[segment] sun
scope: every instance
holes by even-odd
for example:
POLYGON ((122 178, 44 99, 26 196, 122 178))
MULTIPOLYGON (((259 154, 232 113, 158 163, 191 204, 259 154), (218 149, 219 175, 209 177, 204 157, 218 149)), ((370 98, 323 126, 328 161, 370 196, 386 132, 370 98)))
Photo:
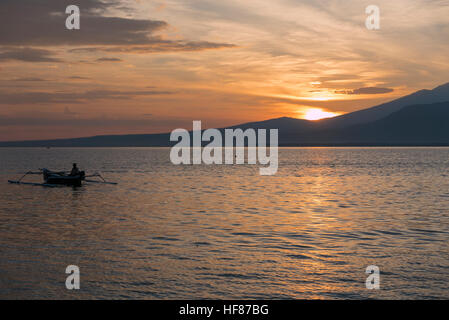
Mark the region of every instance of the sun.
POLYGON ((308 109, 304 114, 303 119, 315 121, 316 120, 321 120, 321 119, 334 117, 339 115, 342 113, 331 112, 325 111, 322 109, 318 108, 314 108, 312 109, 308 109))

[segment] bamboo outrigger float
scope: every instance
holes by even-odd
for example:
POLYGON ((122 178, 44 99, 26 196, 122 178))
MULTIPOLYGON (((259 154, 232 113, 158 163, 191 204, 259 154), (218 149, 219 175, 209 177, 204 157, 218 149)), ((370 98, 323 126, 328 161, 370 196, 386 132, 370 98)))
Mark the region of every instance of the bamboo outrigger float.
POLYGON ((46 169, 39 169, 38 172, 29 171, 22 176, 19 180, 8 180, 9 183, 14 184, 19 184, 37 186, 49 187, 70 186, 80 187, 82 184, 82 182, 93 183, 107 184, 116 185, 117 183, 113 182, 109 182, 104 179, 99 173, 95 173, 90 175, 85 175, 84 171, 81 171, 78 175, 72 176, 65 172, 64 171, 60 172, 53 171, 46 169), (27 175, 42 175, 44 181, 43 183, 27 182, 22 181, 27 175), (96 180, 85 179, 88 177, 99 177, 102 181, 96 180))

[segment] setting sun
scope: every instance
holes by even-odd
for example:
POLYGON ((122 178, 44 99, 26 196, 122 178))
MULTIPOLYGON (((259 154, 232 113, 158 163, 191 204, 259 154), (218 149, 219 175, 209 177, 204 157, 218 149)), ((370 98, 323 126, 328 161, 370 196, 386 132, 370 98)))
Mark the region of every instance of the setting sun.
POLYGON ((340 115, 340 113, 331 112, 325 111, 321 109, 317 108, 313 108, 306 111, 303 118, 307 120, 319 120, 321 119, 334 117, 340 115))

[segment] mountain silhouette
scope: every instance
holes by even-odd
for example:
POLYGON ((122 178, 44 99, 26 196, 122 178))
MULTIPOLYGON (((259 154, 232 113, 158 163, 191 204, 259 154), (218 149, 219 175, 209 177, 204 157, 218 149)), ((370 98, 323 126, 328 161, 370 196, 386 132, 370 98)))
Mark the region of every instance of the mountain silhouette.
POLYGON ((428 104, 449 101, 449 83, 437 87, 432 90, 420 90, 411 94, 389 102, 380 105, 354 112, 328 119, 322 120, 327 126, 340 127, 371 122, 385 117, 397 111, 406 106, 421 104, 428 104))
MULTIPOLYGON (((432 90, 421 90, 412 94, 384 104, 333 118, 316 121, 310 121, 285 117, 257 122, 245 123, 228 128, 255 129, 279 129, 279 146, 396 146, 421 145, 425 146, 442 145, 449 145, 449 82, 432 90)), ((169 146, 175 144, 169 141, 170 133, 161 134, 143 134, 98 136, 83 138, 32 141, 0 142, 0 147, 136 147, 169 146)))
POLYGON ((336 145, 401 145, 405 146, 410 145, 449 145, 449 102, 422 105, 416 105, 404 107, 382 119, 367 123, 350 126, 342 128, 329 129, 316 132, 302 139, 295 140, 299 144, 336 145))
POLYGON ((263 129, 274 129, 279 128, 279 144, 286 146, 345 146, 358 145, 362 146, 393 145, 449 145, 449 101, 440 103, 406 106, 392 113, 381 119, 367 123, 344 126, 335 126, 322 121, 308 121, 289 118, 281 118, 259 122, 244 124, 236 127, 244 129, 248 128, 263 129))

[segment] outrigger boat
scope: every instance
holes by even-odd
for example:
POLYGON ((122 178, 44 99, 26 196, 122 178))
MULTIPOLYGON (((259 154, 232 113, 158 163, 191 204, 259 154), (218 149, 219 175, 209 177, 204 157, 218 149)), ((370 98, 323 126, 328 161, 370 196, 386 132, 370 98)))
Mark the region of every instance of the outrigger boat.
POLYGON ((79 175, 72 176, 63 171, 61 172, 52 171, 47 169, 39 169, 39 171, 37 172, 30 171, 26 173, 18 180, 8 180, 9 183, 16 184, 21 184, 28 185, 49 187, 66 186, 71 186, 80 187, 83 181, 90 183, 99 183, 116 185, 117 183, 113 182, 109 182, 104 179, 99 173, 95 173, 91 175, 86 176, 84 171, 80 171, 79 175), (21 180, 28 175, 42 175, 43 177, 44 183, 24 182, 21 180), (102 179, 102 181, 94 180, 89 180, 85 177, 98 177, 102 179))

